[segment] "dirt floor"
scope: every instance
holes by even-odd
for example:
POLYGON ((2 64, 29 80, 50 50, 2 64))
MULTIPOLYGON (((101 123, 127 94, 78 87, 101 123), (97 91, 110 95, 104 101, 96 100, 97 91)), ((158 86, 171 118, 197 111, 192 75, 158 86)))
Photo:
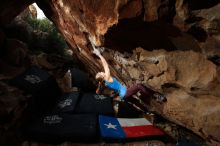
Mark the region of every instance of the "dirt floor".
POLYGON ((175 144, 166 144, 166 145, 162 142, 158 141, 144 141, 136 142, 120 143, 97 143, 91 144, 75 143, 68 143, 70 142, 63 143, 59 145, 42 144, 38 143, 30 142, 28 142, 27 141, 23 143, 22 146, 119 146, 124 145, 122 146, 175 146, 175 144))

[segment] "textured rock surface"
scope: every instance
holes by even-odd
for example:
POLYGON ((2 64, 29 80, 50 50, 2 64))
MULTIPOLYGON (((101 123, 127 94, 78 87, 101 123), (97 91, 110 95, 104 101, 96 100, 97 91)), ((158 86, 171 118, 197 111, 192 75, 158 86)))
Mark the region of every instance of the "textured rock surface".
POLYGON ((219 55, 220 27, 220 13, 219 15, 220 4, 218 1, 214 1, 210 4, 206 3, 204 5, 202 1, 201 5, 201 9, 195 8, 200 6, 199 5, 195 6, 196 4, 185 3, 185 1, 183 0, 178 0, 176 3, 176 15, 175 15, 173 24, 182 30, 191 34, 197 39, 202 50, 202 52, 208 56, 219 55))
MULTIPOLYGON (((169 38, 171 41, 175 46, 178 50, 182 50, 183 51, 188 50, 192 50, 196 52, 202 52, 201 46, 198 43, 194 37, 186 33, 182 33, 178 36, 170 37, 169 38)), ((206 51, 209 52, 211 51, 206 51)))
POLYGON ((122 7, 120 8, 119 13, 120 13, 119 15, 119 19, 125 19, 139 16, 141 13, 143 8, 142 1, 140 0, 134 0, 132 1, 128 1, 128 3, 122 7))
POLYGON ((166 94, 168 101, 164 105, 160 105, 152 101, 150 105, 151 110, 161 114, 168 119, 192 130, 201 136, 209 140, 213 139, 219 141, 219 133, 217 129, 219 129, 219 121, 220 107, 220 93, 218 90, 220 87, 220 83, 211 83, 216 80, 216 66, 205 58, 202 54, 196 53, 192 51, 181 51, 167 52, 163 50, 159 50, 151 52, 139 48, 132 54, 135 55, 127 59, 122 58, 116 58, 110 61, 115 63, 114 68, 122 69, 121 70, 120 74, 122 74, 128 79, 146 84, 158 90, 162 90, 166 94), (119 61, 123 59, 123 62, 119 61), (141 81, 141 76, 143 77, 141 81))
POLYGON ((143 0, 144 6, 144 21, 150 22, 153 21, 160 20, 164 20, 170 22, 172 22, 173 17, 175 13, 175 1, 173 0, 153 0, 155 1, 149 0, 143 0))
POLYGON ((18 138, 18 134, 15 134, 15 133, 21 125, 24 119, 23 114, 24 116, 24 111, 27 107, 28 103, 28 98, 23 95, 21 91, 16 88, 9 86, 5 83, 1 81, 0 82, 0 144, 3 145, 17 145, 18 138))
POLYGON ((18 40, 14 39, 9 39, 5 38, 4 43, 4 44, 1 48, 0 64, 1 68, 0 73, 0 80, 4 79, 8 79, 12 78, 21 73, 25 70, 25 68, 29 61, 28 56, 28 52, 27 45, 24 43, 18 40))
MULTIPOLYGON (((134 64, 133 64, 132 68, 135 68, 135 66, 139 66, 143 68, 136 68, 139 70, 139 74, 144 74, 144 82, 149 84, 149 85, 158 89, 161 89, 162 86, 167 83, 176 85, 175 86, 183 88, 188 91, 193 88, 199 89, 204 88, 212 81, 216 78, 216 66, 205 58, 203 55, 196 53, 192 51, 175 51, 171 52, 161 51, 160 50, 151 52, 150 51, 146 51, 140 48, 138 48, 135 53, 139 55, 138 61, 134 64), (141 73, 140 69, 143 71, 141 73), (206 71, 209 70, 209 72, 206 71)), ((134 75, 131 71, 130 76, 134 75)), ((136 81, 137 79, 140 77, 136 77, 136 81)))
POLYGON ((6 42, 4 49, 5 50, 3 54, 4 54, 3 58, 4 62, 5 60, 8 64, 18 66, 23 66, 25 62, 25 58, 27 57, 27 51, 28 53, 27 47, 28 46, 24 43, 15 39, 7 39, 6 42))
POLYGON ((189 16, 189 11, 188 4, 183 2, 185 1, 183 0, 177 0, 175 4, 176 14, 174 17, 174 21, 173 23, 182 30, 185 31, 187 30, 187 26, 185 26, 185 21, 189 16))
MULTIPOLYGON (((162 51, 156 51, 150 52, 141 50, 144 51, 140 54, 139 61, 133 66, 145 66, 141 70, 147 73, 144 77, 150 76, 150 80, 148 77, 143 81, 153 87, 159 88, 163 88, 163 91, 166 93, 168 101, 162 108, 156 108, 159 106, 151 106, 153 110, 163 114, 167 118, 174 121, 179 124, 192 130, 198 134, 204 137, 209 138, 211 137, 215 139, 219 139, 219 134, 216 130, 219 126, 217 115, 219 114, 220 110, 219 104, 220 102, 220 95, 218 91, 215 91, 215 88, 219 88, 219 83, 212 85, 210 83, 216 79, 216 66, 205 58, 203 55, 190 51, 183 52, 183 51, 168 52, 162 51)), ((140 52, 140 49, 137 49, 137 52, 140 52)))
POLYGON ((219 123, 216 121, 219 121, 219 103, 220 101, 219 96, 205 95, 200 95, 192 96, 186 92, 181 90, 175 90, 167 95, 169 101, 167 103, 162 109, 165 114, 167 118, 171 117, 175 119, 177 123, 194 131, 198 134, 204 137, 209 140, 216 140, 218 141, 220 136, 218 131, 219 127, 219 123), (178 122, 181 121, 181 123, 178 122))
POLYGON ((178 26, 181 30, 185 30, 186 31, 191 28, 194 27, 198 28, 199 27, 209 34, 213 34, 215 32, 219 32, 218 22, 219 20, 219 15, 218 11, 220 6, 219 2, 215 0, 211 3, 206 3, 202 2, 199 6, 199 4, 195 2, 187 2, 183 0, 177 0, 175 5, 176 13, 176 14, 174 18, 174 24, 178 26))
POLYGON ((204 9, 195 11, 193 11, 193 15, 194 15, 199 18, 201 19, 202 17, 202 20, 197 23, 196 22, 197 27, 200 27, 206 31, 204 32, 206 32, 210 35, 218 35, 220 31, 220 26, 219 22, 220 20, 220 16, 219 12, 218 12, 220 8, 220 4, 217 5, 213 7, 208 9, 204 9))
POLYGON ((161 4, 161 0, 157 0, 153 1, 149 0, 144 0, 145 7, 145 11, 144 20, 147 21, 153 21, 158 20, 158 15, 157 11, 159 7, 161 4))
MULTIPOLYGON (((0 114, 1 120, 1 124, 5 124, 9 126, 14 124, 11 123, 16 121, 19 117, 19 116, 24 108, 28 105, 26 104, 25 104, 25 100, 27 100, 27 97, 23 96, 21 91, 2 82, 0 82, 1 94, 0 99, 1 103, 0 114), (16 118, 14 119, 9 119, 11 118, 16 118), (12 115, 16 115, 16 117, 14 116, 12 115), (22 103, 23 101, 24 103, 22 103)), ((10 128, 8 127, 3 127, 6 128, 10 128)), ((2 126, 1 128, 3 128, 2 126)))

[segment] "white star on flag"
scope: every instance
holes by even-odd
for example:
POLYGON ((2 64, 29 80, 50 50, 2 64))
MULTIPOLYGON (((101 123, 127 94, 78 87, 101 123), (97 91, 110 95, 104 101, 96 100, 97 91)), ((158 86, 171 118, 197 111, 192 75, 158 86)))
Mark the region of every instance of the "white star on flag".
POLYGON ((116 126, 118 125, 114 125, 110 123, 106 124, 103 125, 107 126, 107 128, 111 128, 117 130, 116 126))

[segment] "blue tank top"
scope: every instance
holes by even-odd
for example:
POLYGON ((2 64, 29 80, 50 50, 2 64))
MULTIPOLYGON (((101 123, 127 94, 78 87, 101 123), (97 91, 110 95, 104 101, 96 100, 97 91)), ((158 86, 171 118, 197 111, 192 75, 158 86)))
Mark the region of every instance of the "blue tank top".
POLYGON ((111 82, 105 81, 105 86, 111 89, 117 93, 118 93, 121 98, 123 99, 126 93, 126 89, 127 91, 126 86, 123 86, 117 79, 113 77, 113 82, 111 82))

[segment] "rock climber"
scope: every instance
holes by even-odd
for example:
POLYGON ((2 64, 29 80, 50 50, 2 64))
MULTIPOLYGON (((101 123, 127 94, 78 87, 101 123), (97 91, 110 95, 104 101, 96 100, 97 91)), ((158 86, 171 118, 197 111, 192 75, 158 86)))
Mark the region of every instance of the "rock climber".
POLYGON ((93 53, 100 58, 104 69, 104 72, 98 72, 96 75, 96 80, 103 81, 104 79, 104 85, 108 88, 112 90, 118 94, 120 98, 120 100, 123 100, 129 97, 130 97, 140 91, 142 93, 146 96, 149 97, 154 97, 156 100, 157 101, 161 103, 166 101, 166 99, 165 95, 159 93, 152 90, 141 84, 136 84, 132 86, 128 87, 125 87, 127 86, 121 84, 116 78, 111 76, 109 66, 108 68, 108 64, 105 59, 101 54, 99 50, 95 48, 94 47, 93 53))

